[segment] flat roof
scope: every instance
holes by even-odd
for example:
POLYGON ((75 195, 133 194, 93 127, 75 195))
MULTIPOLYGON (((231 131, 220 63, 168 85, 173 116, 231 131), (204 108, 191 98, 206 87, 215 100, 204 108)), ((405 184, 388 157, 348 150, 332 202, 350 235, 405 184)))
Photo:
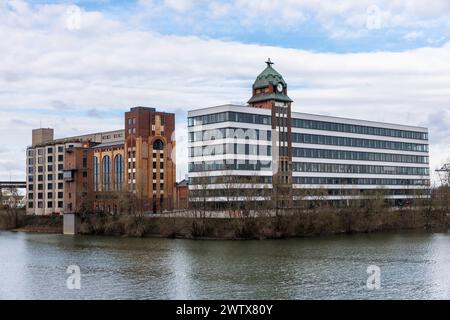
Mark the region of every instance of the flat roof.
MULTIPOLYGON (((350 124, 374 127, 380 127, 384 128, 428 133, 428 128, 419 126, 414 126, 395 123, 367 120, 352 118, 341 117, 325 115, 315 114, 296 112, 292 112, 292 118, 310 120, 341 123, 344 124, 350 124)), ((266 115, 271 115, 271 111, 268 109, 261 109, 242 105, 226 104, 222 105, 197 109, 188 111, 188 117, 200 116, 209 114, 230 111, 266 115)))

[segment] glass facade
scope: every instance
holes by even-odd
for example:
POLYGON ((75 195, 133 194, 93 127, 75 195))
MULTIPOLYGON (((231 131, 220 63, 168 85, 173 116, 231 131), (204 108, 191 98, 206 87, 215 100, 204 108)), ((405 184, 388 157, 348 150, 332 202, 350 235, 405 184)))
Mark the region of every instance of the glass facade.
POLYGON ((267 130, 253 129, 231 128, 224 128, 191 132, 189 132, 188 141, 189 142, 206 141, 223 139, 228 138, 259 140, 271 141, 271 131, 267 130))
POLYGON ((301 184, 306 185, 310 184, 319 185, 380 185, 392 185, 415 186, 429 186, 431 180, 425 179, 394 179, 372 178, 344 178, 322 177, 293 177, 294 184, 301 184))
POLYGON ((338 150, 318 149, 296 148, 292 148, 292 153, 293 157, 306 158, 311 158, 334 159, 343 160, 366 161, 391 162, 416 163, 425 164, 429 164, 429 156, 424 156, 406 155, 396 154, 376 153, 364 152, 344 151, 338 150))
POLYGON ((249 113, 231 112, 222 112, 220 113, 216 113, 188 118, 188 126, 193 126, 204 125, 229 121, 232 122, 240 122, 247 123, 260 124, 271 125, 271 118, 270 116, 254 114, 249 113))
POLYGON ((428 134, 422 132, 408 131, 384 128, 367 126, 348 124, 337 123, 321 121, 292 118, 292 127, 297 128, 311 129, 318 130, 328 131, 343 132, 359 134, 372 135, 392 137, 408 139, 424 140, 428 140, 428 134))
POLYGON ((114 159, 114 173, 115 181, 114 179, 115 185, 115 190, 120 192, 123 188, 124 176, 124 160, 122 155, 116 155, 114 159))
POLYGON ((363 148, 383 149, 392 150, 410 151, 417 152, 428 152, 428 145, 422 144, 389 141, 353 138, 318 135, 292 133, 292 142, 297 143, 329 145, 363 148))
POLYGON ((364 174, 371 174, 394 175, 406 175, 429 176, 430 172, 430 168, 416 167, 403 167, 387 166, 365 165, 344 164, 322 163, 304 163, 295 162, 293 165, 293 172, 309 172, 332 173, 341 173, 364 174))

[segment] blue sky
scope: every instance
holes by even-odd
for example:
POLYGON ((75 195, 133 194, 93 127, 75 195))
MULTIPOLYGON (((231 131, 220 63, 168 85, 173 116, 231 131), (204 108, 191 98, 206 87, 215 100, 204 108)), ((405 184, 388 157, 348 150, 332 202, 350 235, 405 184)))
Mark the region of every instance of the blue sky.
MULTIPOLYGON (((171 1, 159 0, 126 1, 108 0, 81 0, 77 1, 57 0, 49 1, 33 0, 28 2, 39 5, 48 4, 74 4, 86 10, 100 11, 137 28, 153 31, 166 35, 192 35, 234 41, 325 52, 367 52, 380 50, 399 51, 427 46, 439 46, 445 43, 450 35, 450 28, 445 28, 445 23, 440 22, 439 16, 429 14, 419 15, 423 7, 434 6, 421 1, 396 1, 405 5, 391 6, 391 1, 322 1, 324 7, 304 4, 303 3, 317 3, 317 0, 303 1, 279 1, 280 7, 287 6, 294 17, 285 17, 276 4, 265 8, 264 5, 244 5, 234 0, 212 1, 175 0, 171 1), (343 4, 343 8, 333 11, 339 15, 323 15, 321 8, 343 4), (403 19, 411 20, 394 22, 394 16, 404 14, 411 14, 403 19), (363 19, 350 22, 352 15, 361 15, 363 19), (366 25, 371 21, 380 21, 379 25, 372 24, 369 30, 366 25), (337 33, 344 32, 344 36, 336 36, 330 29, 337 33), (248 11, 254 11, 254 17, 248 11), (354 6, 346 4, 354 2, 354 6), (138 23, 134 21, 138 15, 138 23), (355 4, 361 2, 361 6, 355 4)), ((436 10, 437 15, 441 5, 437 3, 436 10)))
POLYGON ((68 136, 123 127, 123 112, 138 104, 176 113, 177 122, 177 175, 180 180, 187 171, 186 116, 188 110, 227 103, 245 103, 249 98, 252 82, 265 65, 264 61, 270 56, 287 82, 295 111, 425 126, 430 128, 432 170, 450 158, 450 0, 436 0, 428 2, 420 0, 286 0, 282 1, 264 0, 141 0, 137 1, 87 0, 76 1, 0 0, 0 175, 0 179, 24 179, 25 149, 31 139, 31 129, 42 126, 55 128, 56 137, 68 136))

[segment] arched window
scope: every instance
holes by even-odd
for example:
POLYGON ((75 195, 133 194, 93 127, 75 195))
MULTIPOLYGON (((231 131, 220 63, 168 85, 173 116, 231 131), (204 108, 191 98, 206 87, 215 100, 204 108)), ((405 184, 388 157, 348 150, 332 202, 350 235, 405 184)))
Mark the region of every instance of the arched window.
POLYGON ((164 149, 164 145, 162 141, 158 139, 159 140, 155 140, 155 142, 153 144, 153 150, 162 150, 164 149))
POLYGON ((122 191, 123 186, 124 172, 124 165, 123 156, 121 155, 117 155, 114 159, 114 165, 115 185, 115 191, 122 191))
POLYGON ((103 191, 106 192, 110 191, 111 173, 111 160, 109 156, 104 156, 102 161, 102 165, 103 185, 103 191))
POLYGON ((100 165, 98 157, 94 157, 94 191, 99 191, 99 187, 100 173, 100 165))

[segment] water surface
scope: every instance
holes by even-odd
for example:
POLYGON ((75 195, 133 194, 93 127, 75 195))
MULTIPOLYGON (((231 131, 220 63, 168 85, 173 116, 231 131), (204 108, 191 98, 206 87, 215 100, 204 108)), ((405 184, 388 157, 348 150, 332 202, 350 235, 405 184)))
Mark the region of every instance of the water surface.
POLYGON ((450 235, 417 233, 399 234, 347 235, 324 238, 254 241, 203 241, 160 239, 141 239, 110 237, 52 235, 0 232, 0 298, 5 299, 381 299, 450 299, 450 235), (70 265, 78 265, 81 270, 81 290, 69 290, 65 284, 69 275, 65 272, 70 265), (366 272, 369 265, 375 265, 381 267, 381 289, 373 291, 367 289, 366 282, 369 276, 366 272))

